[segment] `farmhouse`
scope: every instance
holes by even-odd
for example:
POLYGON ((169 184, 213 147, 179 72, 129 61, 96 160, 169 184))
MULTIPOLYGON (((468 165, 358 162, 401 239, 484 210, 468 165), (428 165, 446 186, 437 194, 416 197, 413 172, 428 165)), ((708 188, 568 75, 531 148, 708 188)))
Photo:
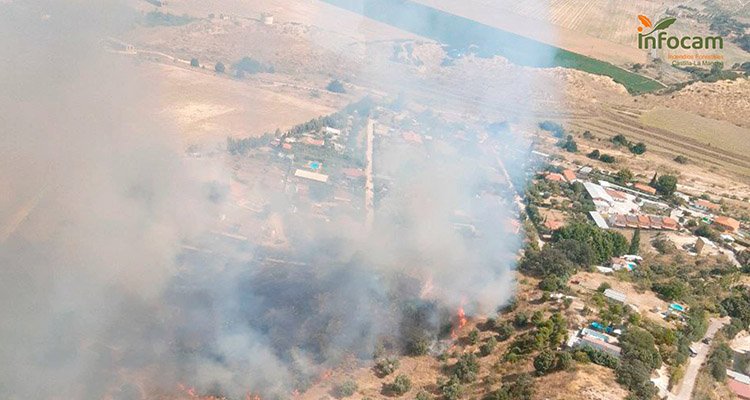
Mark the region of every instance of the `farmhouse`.
POLYGON ((719 216, 712 222, 719 230, 734 233, 738 231, 740 227, 740 222, 730 217, 723 216, 719 216))
POLYGON ((720 210, 721 209, 721 205, 705 200, 701 199, 696 201, 695 200, 694 207, 697 209, 701 211, 708 212, 715 212, 720 210))

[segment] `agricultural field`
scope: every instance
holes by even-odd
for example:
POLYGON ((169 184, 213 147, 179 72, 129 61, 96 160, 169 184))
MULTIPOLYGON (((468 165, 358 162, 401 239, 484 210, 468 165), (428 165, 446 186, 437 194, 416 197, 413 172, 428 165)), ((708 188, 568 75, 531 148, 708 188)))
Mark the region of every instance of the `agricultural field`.
MULTIPOLYGON (((628 66, 636 63, 645 64, 649 58, 658 57, 666 59, 667 51, 650 54, 636 47, 638 21, 635 16, 642 14, 654 20, 664 16, 665 9, 676 10, 678 5, 696 10, 695 15, 691 12, 682 14, 677 11, 680 21, 672 27, 676 34, 705 35, 709 34, 707 19, 720 10, 741 19, 750 18, 750 10, 740 2, 716 1, 717 5, 706 6, 702 0, 691 0, 686 2, 641 0, 624 2, 592 2, 584 0, 554 0, 547 2, 531 2, 480 0, 469 3, 456 0, 418 0, 421 3, 485 23, 496 27, 577 53, 621 66, 628 66)), ((747 61, 749 54, 727 40, 723 51, 726 65, 747 61)))

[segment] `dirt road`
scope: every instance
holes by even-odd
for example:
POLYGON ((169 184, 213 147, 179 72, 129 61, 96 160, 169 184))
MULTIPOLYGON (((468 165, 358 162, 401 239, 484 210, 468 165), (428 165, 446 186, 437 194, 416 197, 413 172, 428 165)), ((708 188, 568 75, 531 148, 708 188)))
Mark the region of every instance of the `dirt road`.
MULTIPOLYGON (((696 342, 691 346, 698 354, 694 357, 689 358, 685 375, 681 383, 676 389, 676 393, 672 392, 668 393, 667 400, 690 400, 695 384, 698 373, 701 366, 707 358, 711 346, 700 342, 696 342)), ((729 318, 711 318, 708 329, 704 338, 708 338, 712 339, 719 329, 720 329, 729 322, 729 318)))

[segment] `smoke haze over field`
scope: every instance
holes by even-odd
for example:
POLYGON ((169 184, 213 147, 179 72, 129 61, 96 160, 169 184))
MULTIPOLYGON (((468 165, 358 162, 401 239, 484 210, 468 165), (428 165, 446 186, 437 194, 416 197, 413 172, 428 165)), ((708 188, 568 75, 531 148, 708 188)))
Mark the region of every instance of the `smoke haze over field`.
MULTIPOLYGON (((130 60, 104 52, 101 40, 129 28, 136 16, 123 3, 115 1, 15 1, 0 4, 0 138, 0 348, 0 397, 4 399, 138 399, 182 396, 178 385, 195 386, 202 392, 240 397, 248 393, 287 393, 350 353, 367 359, 381 339, 398 349, 393 332, 409 335, 412 329, 429 330, 434 338, 445 319, 441 312, 463 306, 470 312, 491 312, 513 294, 511 269, 521 240, 507 225, 513 216, 511 192, 486 187, 487 161, 496 157, 476 145, 438 149, 435 156, 396 151, 380 154, 379 172, 392 178, 394 190, 381 200, 372 232, 337 215, 327 224, 289 214, 287 204, 272 204, 275 212, 283 213, 296 236, 293 258, 307 261, 307 266, 264 267, 257 256, 261 250, 245 245, 208 244, 207 234, 229 205, 214 189, 229 180, 230 173, 219 164, 186 162, 173 125, 158 118, 159 92, 139 79, 130 60), (457 210, 482 217, 476 224, 482 237, 468 241, 452 227, 457 210), (211 256, 183 252, 185 242, 215 247, 211 256), (404 321, 408 318, 425 313, 424 321, 404 321)), ((521 162, 507 161, 513 175, 522 176, 521 162)), ((525 81, 507 90, 526 90, 525 81)), ((452 133, 444 127, 435 129, 449 137, 452 133)), ((522 140, 509 137, 508 141, 523 146, 522 140)))

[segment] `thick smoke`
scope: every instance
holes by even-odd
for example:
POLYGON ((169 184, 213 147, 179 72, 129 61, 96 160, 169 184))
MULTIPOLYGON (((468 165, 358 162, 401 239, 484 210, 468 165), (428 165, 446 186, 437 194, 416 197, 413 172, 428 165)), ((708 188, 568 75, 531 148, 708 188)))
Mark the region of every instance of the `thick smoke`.
MULTIPOLYGON (((287 395, 316 381, 318 374, 349 356, 368 360, 376 348, 402 352, 405 338, 422 333, 435 340, 457 306, 472 312, 490 312, 513 295, 511 270, 521 240, 509 223, 515 212, 507 182, 493 186, 486 183, 503 149, 485 149, 474 143, 461 148, 438 148, 429 155, 405 149, 379 153, 375 166, 379 175, 388 177, 391 191, 378 198, 375 222, 371 229, 336 214, 326 223, 291 213, 289 200, 273 201, 269 211, 281 215, 292 240, 292 250, 282 254, 210 233, 232 204, 225 187, 232 174, 217 160, 197 163, 187 160, 175 128, 158 118, 159 88, 146 85, 139 77, 139 65, 103 50, 102 39, 130 28, 137 15, 117 1, 19 2, 0 3, 0 124, 0 329, 0 397, 8 399, 121 399, 181 398, 194 393, 241 397, 249 393, 287 395), (454 226, 465 215, 475 215, 476 237, 469 238, 454 226), (291 261, 283 265, 268 265, 271 258, 291 261)), ((434 136, 455 134, 449 125, 434 127, 434 136)), ((387 79, 387 75, 363 66, 362 73, 387 79)), ((524 145, 509 136, 508 148, 524 145)), ((515 178, 521 163, 509 163, 515 178)))

